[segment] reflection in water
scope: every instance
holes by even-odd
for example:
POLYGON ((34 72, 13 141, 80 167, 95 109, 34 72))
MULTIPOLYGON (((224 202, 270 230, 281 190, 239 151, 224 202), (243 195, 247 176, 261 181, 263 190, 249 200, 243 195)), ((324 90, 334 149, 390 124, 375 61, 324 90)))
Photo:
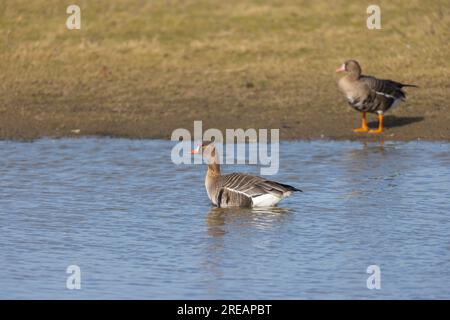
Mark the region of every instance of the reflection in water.
POLYGON ((274 227, 281 222, 284 221, 287 216, 292 213, 291 209, 276 207, 252 208, 220 208, 214 207, 206 214, 206 222, 208 226, 208 234, 215 237, 219 237, 224 235, 228 232, 229 226, 239 226, 239 228, 253 228, 261 230, 274 227))
MULTIPOLYGON (((246 257, 242 257, 243 261, 233 261, 226 258, 229 251, 236 251, 236 243, 253 247, 255 251, 263 253, 271 245, 271 240, 265 240, 267 233, 275 228, 280 227, 286 221, 288 217, 294 217, 292 209, 277 207, 251 208, 222 208, 212 207, 206 215, 205 220, 207 227, 208 238, 205 249, 204 261, 202 261, 202 267, 205 274, 209 274, 208 289, 208 293, 214 297, 221 289, 220 279, 226 275, 231 263, 233 265, 237 265, 245 260, 246 257), (266 236, 259 235, 259 233, 266 234, 266 236)), ((251 276, 244 274, 240 276, 246 277, 251 276)))
POLYGON ((365 162, 369 156, 378 155, 385 155, 389 151, 390 147, 384 145, 384 142, 376 143, 363 142, 361 145, 363 147, 354 147, 347 151, 347 157, 349 161, 345 163, 353 165, 361 164, 361 166, 365 166, 365 162))
POLYGON ((378 193, 380 189, 390 188, 394 188, 396 185, 395 181, 400 175, 398 168, 401 164, 393 166, 389 163, 403 157, 400 151, 393 145, 385 145, 383 140, 376 142, 366 142, 362 143, 362 147, 354 147, 348 150, 343 151, 345 161, 341 162, 344 175, 342 176, 347 186, 352 187, 348 191, 346 197, 347 200, 355 197, 370 196, 378 193))

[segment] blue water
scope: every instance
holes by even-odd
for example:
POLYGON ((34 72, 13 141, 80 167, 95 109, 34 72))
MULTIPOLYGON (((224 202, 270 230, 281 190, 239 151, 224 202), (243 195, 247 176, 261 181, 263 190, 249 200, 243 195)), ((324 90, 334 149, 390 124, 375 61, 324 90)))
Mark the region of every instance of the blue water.
MULTIPOLYGON (((280 146, 280 171, 272 179, 297 186, 303 190, 280 203, 279 208, 254 210, 244 209, 213 209, 204 190, 205 167, 200 165, 174 165, 169 158, 173 143, 169 141, 84 138, 80 139, 44 139, 29 143, 0 141, 0 298, 113 299, 119 298, 150 299, 260 299, 315 299, 450 298, 450 143, 424 142, 387 142, 383 145, 375 143, 317 141, 313 142, 283 142, 280 146), (66 267, 77 264, 81 270, 81 290, 66 289, 66 267), (366 283, 368 265, 379 265, 381 272, 381 289, 368 290, 366 283)), ((258 165, 223 166, 223 172, 242 171, 259 174, 258 165)))

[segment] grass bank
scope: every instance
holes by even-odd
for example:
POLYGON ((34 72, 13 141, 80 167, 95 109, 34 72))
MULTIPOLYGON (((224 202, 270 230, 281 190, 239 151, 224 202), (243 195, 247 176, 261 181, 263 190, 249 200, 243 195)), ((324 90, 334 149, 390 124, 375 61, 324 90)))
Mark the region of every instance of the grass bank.
POLYGON ((447 1, 380 1, 382 30, 367 30, 366 23, 368 1, 260 1, 169 0, 165 1, 81 0, 75 2, 81 7, 82 30, 69 30, 65 27, 66 7, 75 1, 40 0, 7 0, 0 3, 0 139, 31 139, 44 136, 103 135, 139 138, 168 138, 175 128, 192 128, 194 120, 203 120, 203 128, 280 128, 282 139, 365 139, 366 135, 356 135, 350 130, 360 124, 360 115, 347 106, 336 85, 337 76, 333 71, 345 60, 351 58, 359 60, 365 73, 420 85, 418 89, 410 88, 408 101, 397 108, 387 117, 384 138, 403 140, 421 139, 450 140, 450 8, 447 1))

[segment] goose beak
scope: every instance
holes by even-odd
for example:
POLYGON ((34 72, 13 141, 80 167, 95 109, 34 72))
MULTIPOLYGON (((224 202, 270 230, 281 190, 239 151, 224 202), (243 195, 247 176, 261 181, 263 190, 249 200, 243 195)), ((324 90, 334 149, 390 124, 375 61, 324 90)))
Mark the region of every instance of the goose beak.
POLYGON ((341 72, 345 72, 346 71, 345 68, 345 64, 343 64, 337 69, 336 70, 337 73, 341 72))
POLYGON ((200 147, 199 145, 196 149, 192 150, 191 149, 191 154, 199 154, 200 152, 200 147))

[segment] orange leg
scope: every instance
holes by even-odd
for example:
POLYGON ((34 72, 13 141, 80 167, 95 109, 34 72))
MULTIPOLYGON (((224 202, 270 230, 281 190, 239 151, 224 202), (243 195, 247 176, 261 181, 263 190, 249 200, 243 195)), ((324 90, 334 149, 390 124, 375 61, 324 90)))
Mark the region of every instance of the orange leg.
POLYGON ((368 132, 369 130, 367 125, 366 116, 366 112, 363 112, 362 115, 362 123, 361 128, 358 128, 352 130, 355 132, 368 132))
POLYGON ((379 113, 379 125, 378 129, 372 130, 369 131, 369 133, 379 134, 383 132, 383 114, 381 113, 379 113))

